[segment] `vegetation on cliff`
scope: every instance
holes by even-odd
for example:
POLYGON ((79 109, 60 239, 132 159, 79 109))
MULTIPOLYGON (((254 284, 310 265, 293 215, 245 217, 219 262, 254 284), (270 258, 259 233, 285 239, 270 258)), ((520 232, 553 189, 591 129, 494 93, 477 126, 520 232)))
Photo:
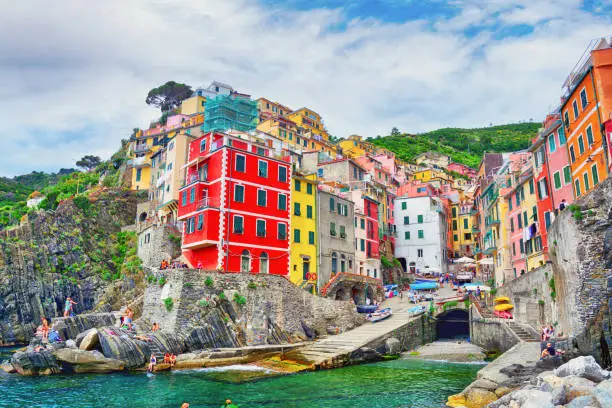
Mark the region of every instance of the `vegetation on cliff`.
POLYGON ((411 163, 416 156, 427 151, 433 151, 449 155, 453 161, 476 168, 479 164, 484 152, 506 152, 519 150, 527 148, 540 127, 541 123, 520 123, 473 129, 445 128, 417 135, 401 134, 395 127, 391 135, 377 138, 368 138, 367 140, 377 146, 385 148, 396 153, 398 157, 411 163))

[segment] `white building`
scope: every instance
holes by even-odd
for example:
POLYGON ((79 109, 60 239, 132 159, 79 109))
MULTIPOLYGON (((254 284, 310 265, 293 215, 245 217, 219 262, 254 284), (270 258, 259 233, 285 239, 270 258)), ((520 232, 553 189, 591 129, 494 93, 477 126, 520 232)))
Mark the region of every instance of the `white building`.
POLYGON ((395 256, 408 272, 424 272, 428 270, 447 273, 447 264, 446 241, 448 225, 442 204, 438 198, 425 196, 419 197, 399 197, 394 200, 394 217, 397 233, 395 248, 395 256))

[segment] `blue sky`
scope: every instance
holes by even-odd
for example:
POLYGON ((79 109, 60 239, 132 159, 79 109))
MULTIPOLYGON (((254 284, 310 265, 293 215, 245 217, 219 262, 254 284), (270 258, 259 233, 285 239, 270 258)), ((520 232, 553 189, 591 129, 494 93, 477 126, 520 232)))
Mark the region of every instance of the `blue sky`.
POLYGON ((552 106, 557 105, 564 79, 592 39, 612 35, 612 2, 600 0, 361 0, 346 2, 335 0, 183 0, 149 0, 89 2, 86 8, 80 0, 27 0, 0 4, 0 117, 3 121, 2 138, 7 154, 0 163, 0 176, 10 176, 34 170, 52 171, 69 166, 86 153, 109 157, 134 127, 146 128, 160 113, 143 103, 148 90, 172 79, 197 87, 218 79, 256 97, 264 96, 295 108, 308 106, 321 114, 330 132, 337 136, 386 134, 394 126, 411 133, 446 127, 476 127, 527 120, 541 121, 552 106))

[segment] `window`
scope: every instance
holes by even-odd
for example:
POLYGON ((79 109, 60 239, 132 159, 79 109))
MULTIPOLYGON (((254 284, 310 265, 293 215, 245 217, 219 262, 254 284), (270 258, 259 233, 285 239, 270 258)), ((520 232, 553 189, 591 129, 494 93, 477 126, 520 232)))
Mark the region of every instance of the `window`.
POLYGON ((404 236, 405 236, 405 240, 410 240, 410 231, 405 231, 404 236))
POLYGON ((508 200, 509 208, 510 212, 513 208, 513 203, 512 205, 513 201, 511 197, 508 200))
POLYGON ((422 258, 423 256, 423 249, 417 249, 417 257, 422 258))
POLYGON ((235 185, 234 188, 234 201, 237 202, 243 203, 244 201, 244 186, 240 185, 235 185))
POLYGON ((523 227, 522 223, 522 219, 521 214, 518 214, 517 217, 517 223, 518 229, 522 229, 523 227))
POLYGON ((285 194, 279 194, 278 197, 278 209, 283 211, 286 210, 287 202, 287 198, 285 194))
POLYGON ((330 235, 332 236, 336 236, 336 226, 335 222, 330 222, 330 235))
POLYGON ((182 205, 183 207, 187 205, 187 195, 188 195, 187 191, 184 191, 182 194, 182 205))
POLYGON ((522 238, 521 238, 519 242, 519 247, 521 255, 522 254, 525 252, 524 242, 522 238))
POLYGON ((365 228, 365 221, 364 219, 360 219, 360 227, 363 231, 365 228))
POLYGON ((458 208, 454 207, 452 209, 452 217, 455 218, 457 217, 457 209, 458 208))
POLYGON ((306 186, 307 194, 312 195, 313 193, 313 185, 309 183, 307 183, 306 186))
POLYGON ((423 223, 423 215, 420 215, 420 213, 417 217, 417 222, 419 223, 423 223))
POLYGON ((596 186, 599 182, 597 165, 595 164, 594 164, 591 169, 592 170, 593 186, 596 186))
POLYGON ((512 250, 513 256, 516 256, 516 249, 515 242, 513 242, 512 245, 512 250))
POLYGON ((260 160, 259 159, 258 166, 258 176, 267 178, 268 176, 268 164, 266 161, 260 160))
POLYGON ((464 218, 463 221, 463 227, 464 229, 468 229, 468 225, 469 223, 467 218, 464 218))
POLYGON ((406 210, 407 208, 407 201, 406 203, 405 201, 401 203, 401 208, 402 210, 406 210))
POLYGON ((590 189, 590 185, 589 181, 588 174, 586 171, 583 175, 584 184, 585 188, 585 193, 589 191, 590 189))
POLYGON ((455 234, 453 236, 453 241, 457 242, 458 240, 458 236, 459 235, 455 234))
POLYGON ((330 212, 334 212, 335 210, 335 201, 333 197, 330 197, 330 202, 329 200, 330 206, 330 212))
POLYGON ((574 163, 576 160, 574 146, 570 146, 570 150, 569 148, 571 162, 574 163))
POLYGON ((577 101, 575 99, 572 103, 573 112, 574 116, 574 120, 577 120, 579 114, 577 101))
POLYGON ((548 191, 548 187, 547 180, 546 178, 542 178, 542 179, 538 181, 538 189, 539 195, 541 199, 547 198, 549 194, 548 191))
POLYGON ((564 125, 567 127, 569 127, 569 123, 570 123, 569 119, 569 115, 568 111, 565 111, 564 114, 564 125))
POLYGON ((457 222, 458 221, 454 220, 452 222, 452 227, 453 231, 456 231, 457 229, 457 222))
POLYGON ((523 222, 524 220, 523 224, 526 229, 528 226, 528 215, 526 211, 524 212, 523 213, 523 222))
POLYGON ((533 206, 532 209, 532 217, 534 222, 538 220, 537 210, 537 206, 533 206))
POLYGON ((580 185, 580 181, 581 180, 577 179, 575 181, 575 188, 576 192, 575 192, 577 197, 579 197, 581 194, 580 185))
POLYGON ((464 239, 467 240, 471 240, 471 233, 464 233, 464 239))
POLYGON ((192 187, 190 190, 189 202, 191 203, 195 202, 196 191, 195 187, 192 187))
POLYGON ((514 220, 512 217, 510 220, 510 228, 511 232, 514 232, 514 220))
POLYGON ((235 215, 233 219, 233 233, 237 234, 241 234, 244 232, 243 227, 244 220, 242 216, 239 216, 235 215))
POLYGON ((141 181, 142 173, 142 169, 140 168, 138 168, 136 172, 136 180, 137 182, 141 181))
POLYGON ((409 225, 409 216, 404 216, 404 225, 409 225))
POLYGON ((590 124, 586 129, 587 140, 588 146, 592 146, 594 144, 594 140, 593 136, 592 127, 590 124))
POLYGON ((564 183, 566 184, 571 183, 571 173, 570 166, 565 166, 563 170, 564 176, 564 183))
POLYGON ((285 235, 287 234, 286 229, 286 224, 280 223, 279 223, 277 227, 277 236, 279 240, 286 240, 287 236, 285 235))
POLYGON ((207 141, 207 139, 205 138, 201 140, 200 145, 200 152, 202 152, 206 151, 207 141))
POLYGON ((315 243, 315 233, 313 231, 309 231, 308 234, 308 240, 310 245, 314 245, 315 243))
POLYGON ((203 228, 203 214, 199 214, 198 216, 197 223, 197 230, 202 230, 203 228))
POLYGON ((331 272, 333 273, 337 273, 338 269, 337 264, 338 264, 338 260, 337 253, 335 252, 333 252, 331 256, 331 272))
POLYGON ((516 206, 519 207, 520 205, 521 200, 520 199, 520 193, 518 190, 516 193, 516 206))
POLYGON ((294 215, 299 216, 301 215, 301 207, 299 202, 295 202, 294 205, 294 215))
POLYGON ((307 210, 307 215, 306 213, 307 218, 312 219, 313 217, 313 207, 309 205, 308 204, 306 208, 307 210))
POLYGON ((257 221, 256 219, 256 236, 259 237, 265 237, 266 235, 266 224, 265 220, 258 219, 257 221))
POLYGON ((545 222, 545 226, 546 230, 548 230, 550 226, 551 222, 551 217, 550 212, 545 212, 544 214, 545 222))
POLYGON ((560 172, 558 171, 556 172, 555 172, 553 176, 554 182, 554 188, 556 189, 560 189, 561 187, 561 179, 560 172))
POLYGON ((286 182, 287 180, 287 168, 279 165, 278 170, 278 181, 281 182, 286 182))
POLYGON ((344 225, 340 225, 339 228, 340 238, 346 238, 346 234, 345 227, 344 225))
POLYGON ((584 87, 580 92, 581 107, 583 111, 584 110, 588 103, 587 98, 586 90, 584 87))
POLYGON ((294 231, 294 235, 293 239, 295 243, 300 243, 300 231, 299 229, 295 229, 294 231))
POLYGON ((257 198, 257 202, 258 206, 260 206, 265 207, 267 204, 267 194, 266 190, 260 189, 258 191, 257 198))
POLYGON ((559 127, 558 132, 559 140, 559 144, 560 146, 565 144, 566 142, 565 132, 563 128, 564 127, 559 127))
POLYGON ((423 239, 424 237, 424 230, 418 230, 418 237, 419 239, 423 239))
POLYGON ((549 135, 548 140, 549 147, 549 151, 550 153, 554 153, 556 150, 556 145, 554 136, 554 132, 553 134, 549 135))
POLYGON ((583 137, 581 134, 578 139, 579 150, 579 154, 583 154, 584 152, 584 142, 583 137))
POLYGON ((301 181, 296 179, 295 181, 294 179, 294 190, 298 192, 302 191, 301 190, 301 181))

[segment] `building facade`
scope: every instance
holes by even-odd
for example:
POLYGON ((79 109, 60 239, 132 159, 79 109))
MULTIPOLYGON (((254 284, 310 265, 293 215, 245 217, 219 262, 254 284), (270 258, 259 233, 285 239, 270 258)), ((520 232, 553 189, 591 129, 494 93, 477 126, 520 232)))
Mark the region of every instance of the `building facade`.
POLYGON ((288 276, 290 260, 289 250, 291 179, 291 167, 289 163, 272 157, 272 152, 265 145, 243 140, 221 133, 210 132, 190 143, 185 186, 180 189, 178 219, 184 222, 182 253, 192 266, 207 269, 217 269, 229 272, 270 273, 288 276))
POLYGON ((317 183, 316 178, 309 176, 300 176, 294 175, 292 182, 291 200, 292 206, 291 222, 290 247, 291 252, 290 279, 292 283, 299 286, 305 284, 316 286, 318 269, 317 232, 317 183))

